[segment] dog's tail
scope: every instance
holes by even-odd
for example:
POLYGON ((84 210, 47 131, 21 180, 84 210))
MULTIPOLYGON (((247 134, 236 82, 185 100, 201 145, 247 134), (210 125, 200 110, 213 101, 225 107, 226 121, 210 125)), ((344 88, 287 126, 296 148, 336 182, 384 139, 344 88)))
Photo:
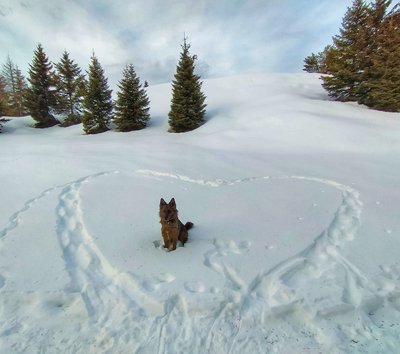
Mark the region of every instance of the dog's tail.
POLYGON ((190 230, 194 225, 192 222, 188 222, 184 225, 186 229, 186 230, 190 230))

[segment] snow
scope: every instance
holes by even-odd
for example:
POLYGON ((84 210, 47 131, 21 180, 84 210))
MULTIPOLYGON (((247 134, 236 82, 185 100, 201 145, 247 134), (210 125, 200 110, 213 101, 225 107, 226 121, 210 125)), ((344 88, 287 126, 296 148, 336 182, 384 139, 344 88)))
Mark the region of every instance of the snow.
POLYGON ((183 134, 168 134, 167 116, 170 100, 170 85, 149 86, 152 119, 145 130, 129 133, 109 132, 92 136, 83 135, 81 126, 34 129, 32 118, 15 118, 4 125, 0 140, 1 155, 0 254, 0 353, 343 353, 399 353, 400 333, 400 221, 398 210, 400 199, 400 114, 373 111, 361 106, 330 101, 321 87, 318 76, 310 74, 258 74, 208 80, 203 83, 208 105, 207 122, 197 130, 183 134), (191 221, 196 225, 189 232, 189 242, 171 253, 163 250, 158 213, 160 197, 168 200, 175 197, 182 222, 191 221))

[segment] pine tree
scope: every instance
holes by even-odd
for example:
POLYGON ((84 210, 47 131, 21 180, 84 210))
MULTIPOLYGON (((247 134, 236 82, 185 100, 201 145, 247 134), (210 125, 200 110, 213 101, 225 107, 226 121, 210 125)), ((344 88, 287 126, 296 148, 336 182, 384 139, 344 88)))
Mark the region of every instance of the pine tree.
POLYGON ((27 94, 28 90, 28 86, 25 78, 22 74, 21 70, 16 65, 15 76, 16 81, 15 88, 16 88, 15 93, 14 100, 17 113, 17 116, 21 117, 22 116, 27 115, 28 113, 25 106, 25 98, 27 94))
POLYGON ((7 114, 6 110, 7 94, 5 89, 5 85, 6 86, 4 77, 0 74, 0 132, 1 134, 2 123, 4 120, 5 119, 1 118, 7 114))
POLYGON ((339 65, 340 67, 340 62, 338 54, 338 50, 332 45, 328 45, 324 48, 323 53, 323 64, 324 68, 323 73, 326 74, 332 74, 336 72, 337 72, 339 65))
POLYGON ((334 60, 335 66, 330 68, 331 76, 323 76, 323 85, 331 97, 343 101, 357 101, 360 97, 360 85, 362 81, 363 72, 366 66, 365 59, 360 53, 368 45, 369 39, 365 30, 368 24, 369 9, 363 0, 354 0, 352 7, 348 9, 343 19, 340 34, 333 38, 336 58, 334 60))
POLYGON ((391 11, 390 8, 393 0, 377 0, 370 5, 369 10, 369 21, 366 30, 369 41, 369 45, 365 46, 360 54, 364 58, 365 66, 362 75, 362 83, 360 86, 360 97, 358 102, 366 105, 370 107, 379 108, 375 103, 377 95, 381 97, 379 91, 379 87, 387 87, 388 83, 387 78, 393 82, 398 76, 397 71, 397 67, 399 51, 399 38, 400 33, 396 22, 400 12, 397 4, 391 11), (381 85, 378 83, 383 79, 387 83, 381 85))
POLYGON ((61 125, 64 126, 68 126, 81 123, 82 121, 82 104, 85 88, 85 79, 83 74, 81 74, 81 69, 73 60, 69 58, 69 52, 64 51, 59 63, 55 64, 57 72, 57 81, 56 85, 58 90, 57 95, 58 100, 57 109, 58 113, 65 115, 67 117, 61 125))
POLYGON ((201 90, 202 84, 198 75, 194 74, 196 56, 191 56, 189 53, 190 46, 187 42, 185 37, 182 47, 182 51, 180 55, 180 60, 177 66, 175 77, 175 79, 172 84, 172 95, 171 108, 169 114, 169 124, 173 132, 186 132, 197 128, 203 123, 204 119, 206 103, 204 103, 206 97, 201 90))
POLYGON ((329 73, 328 68, 328 57, 331 57, 332 53, 332 49, 333 47, 329 45, 325 47, 323 51, 316 54, 313 53, 305 58, 304 61, 303 71, 305 71, 311 73, 320 73, 325 74, 329 73))
POLYGON ((111 120, 112 116, 113 105, 111 95, 112 90, 110 90, 102 67, 98 60, 93 53, 89 67, 87 88, 83 102, 84 111, 82 119, 83 123, 83 128, 86 134, 96 134, 109 130, 108 126, 111 120))
POLYGON ((400 61, 400 3, 392 4, 393 0, 376 0, 368 5, 362 0, 354 0, 352 7, 348 9, 342 23, 339 36, 333 38, 334 44, 325 48, 324 53, 325 72, 332 76, 323 76, 323 87, 328 90, 330 96, 338 100, 347 101, 355 101, 373 108, 390 111, 400 111, 400 73, 399 69, 400 61))
POLYGON ((380 110, 398 112, 400 111, 400 12, 395 12, 386 17, 381 26, 381 29, 377 35, 376 42, 379 44, 377 50, 372 57, 372 64, 370 70, 370 75, 365 84, 368 94, 368 105, 372 107, 380 110))
POLYGON ((132 64, 128 64, 123 71, 123 76, 118 85, 119 89, 115 106, 115 117, 116 115, 115 123, 119 131, 127 132, 128 131, 137 130, 145 128, 147 122, 150 118, 149 111, 149 103, 150 103, 145 90, 140 84, 140 80, 137 76, 132 64))
POLYGON ((3 66, 2 72, 5 84, 5 89, 7 93, 7 100, 6 104, 7 108, 7 114, 10 116, 16 116, 17 114, 16 104, 15 100, 16 88, 15 66, 10 57, 11 56, 7 56, 6 62, 3 66))
MULTIPOLYGON (((0 117, 5 116, 6 114, 6 110, 7 94, 5 89, 5 85, 6 86, 4 77, 0 74, 0 117)), ((0 126, 1 128, 1 124, 0 126)))
POLYGON ((7 93, 7 97, 6 108, 7 114, 11 116, 23 116, 26 112, 24 106, 24 96, 26 92, 27 85, 25 79, 22 74, 18 67, 14 64, 8 55, 6 63, 3 65, 3 69, 2 71, 5 82, 5 89, 7 93))
POLYGON ((26 97, 26 105, 32 118, 37 121, 36 126, 38 128, 46 128, 58 124, 58 123, 53 114, 56 104, 55 76, 52 70, 52 66, 41 45, 39 43, 34 53, 34 58, 30 67, 28 80, 31 86, 28 90, 26 97))
POLYGON ((304 60, 304 64, 303 71, 305 71, 309 73, 317 73, 321 72, 320 69, 320 64, 318 58, 318 57, 316 54, 312 53, 311 55, 307 56, 304 60))

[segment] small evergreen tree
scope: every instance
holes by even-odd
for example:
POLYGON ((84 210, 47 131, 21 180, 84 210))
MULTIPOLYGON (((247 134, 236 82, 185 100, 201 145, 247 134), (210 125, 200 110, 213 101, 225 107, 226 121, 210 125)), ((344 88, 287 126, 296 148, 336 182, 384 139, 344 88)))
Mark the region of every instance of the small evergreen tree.
POLYGON ((137 76, 132 64, 128 64, 123 71, 123 76, 118 85, 119 89, 115 106, 115 123, 119 131, 127 132, 128 131, 137 130, 145 128, 147 122, 150 118, 149 111, 149 101, 145 89, 141 87, 140 80, 137 76))
POLYGON ((81 123, 82 121, 82 103, 85 90, 85 80, 84 75, 81 74, 81 69, 73 60, 69 58, 69 52, 64 51, 59 63, 55 64, 57 71, 57 80, 58 98, 57 111, 67 117, 61 125, 64 126, 68 126, 81 123))
POLYGON ((89 66, 88 75, 88 83, 83 103, 84 111, 82 119, 83 123, 83 128, 86 134, 96 134, 109 130, 108 126, 111 120, 112 116, 113 105, 111 97, 112 90, 109 89, 107 79, 104 74, 104 70, 93 52, 89 66))
POLYGON ((194 73, 196 56, 191 56, 189 53, 190 46, 187 42, 185 36, 179 62, 176 69, 175 79, 172 83, 172 97, 171 106, 169 114, 169 124, 173 132, 186 132, 197 128, 203 123, 204 119, 206 103, 205 102, 206 95, 201 91, 202 83, 199 76, 194 73))
POLYGON ((304 61, 303 71, 305 71, 311 73, 318 73, 327 74, 328 72, 328 56, 331 54, 331 50, 332 46, 326 46, 323 51, 316 54, 313 53, 305 58, 304 61))
POLYGON ((304 60, 304 64, 303 71, 305 71, 311 73, 319 73, 320 71, 320 64, 318 58, 318 57, 316 54, 312 53, 311 55, 307 56, 304 60))
POLYGON ((45 53, 40 43, 38 45, 34 53, 34 59, 30 65, 28 81, 31 85, 27 92, 26 99, 26 105, 31 116, 36 122, 36 128, 46 128, 58 124, 58 123, 53 114, 56 104, 56 99, 55 76, 52 70, 52 66, 45 53))

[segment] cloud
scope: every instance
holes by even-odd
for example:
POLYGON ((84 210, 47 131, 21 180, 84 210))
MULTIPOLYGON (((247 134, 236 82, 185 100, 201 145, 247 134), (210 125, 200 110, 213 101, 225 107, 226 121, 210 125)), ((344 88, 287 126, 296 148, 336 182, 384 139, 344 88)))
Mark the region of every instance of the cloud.
POLYGON ((46 52, 52 61, 58 61, 64 49, 68 50, 73 58, 86 69, 93 49, 108 75, 112 75, 111 82, 115 83, 120 76, 124 65, 129 62, 133 63, 139 75, 151 83, 171 81, 174 73, 184 33, 189 36, 192 52, 198 55, 198 69, 204 77, 221 76, 252 71, 299 71, 302 67, 303 58, 311 52, 321 50, 337 32, 346 7, 351 5, 351 0, 322 1, 316 0, 140 0, 133 1, 119 0, 22 0, 2 0, 0 7, 0 45, 5 56, 9 53, 12 59, 25 71, 32 59, 33 52, 38 42, 42 43, 46 52))

